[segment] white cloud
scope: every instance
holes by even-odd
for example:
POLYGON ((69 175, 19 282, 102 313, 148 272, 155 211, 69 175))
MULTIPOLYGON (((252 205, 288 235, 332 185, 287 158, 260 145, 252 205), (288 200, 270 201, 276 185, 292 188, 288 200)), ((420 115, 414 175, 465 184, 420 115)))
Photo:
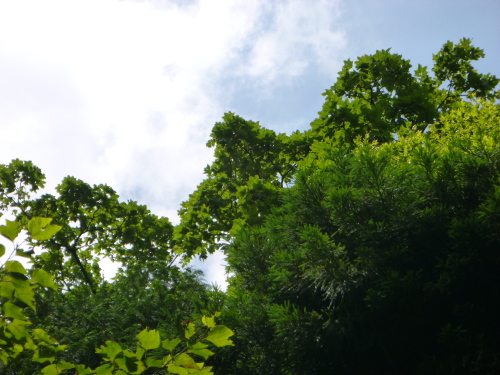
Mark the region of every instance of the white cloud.
POLYGON ((340 61, 336 54, 345 45, 343 34, 335 29, 335 21, 339 16, 337 1, 239 1, 235 0, 199 1, 158 1, 126 2, 114 0, 0 0, 0 125, 2 136, 0 163, 7 163, 14 158, 31 160, 47 174, 49 188, 53 188, 66 175, 73 175, 93 184, 108 183, 124 197, 146 204, 156 213, 177 221, 175 214, 180 204, 203 178, 202 170, 211 160, 212 151, 205 148, 211 128, 227 109, 227 98, 237 95, 242 85, 256 88, 256 94, 288 83, 307 69, 330 69, 340 61))

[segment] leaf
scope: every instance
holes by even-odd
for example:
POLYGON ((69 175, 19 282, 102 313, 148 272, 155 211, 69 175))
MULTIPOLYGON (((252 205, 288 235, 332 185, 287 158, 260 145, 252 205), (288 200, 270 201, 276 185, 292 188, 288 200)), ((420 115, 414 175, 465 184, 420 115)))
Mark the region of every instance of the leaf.
MULTIPOLYGON (((79 375, 90 375, 94 372, 91 369, 87 368, 83 365, 76 365, 75 369, 75 373, 79 375)), ((118 375, 118 372, 117 373, 118 375)))
POLYGON ((104 346, 103 344, 100 348, 96 349, 96 353, 107 355, 107 359, 110 361, 114 361, 115 357, 120 353, 122 352, 122 347, 117 343, 113 341, 106 341, 104 346))
POLYGON ((196 332, 195 331, 195 325, 192 323, 188 323, 184 330, 186 339, 190 339, 196 332))
POLYGON ((57 285, 52 281, 53 277, 49 273, 42 269, 36 269, 33 271, 32 278, 32 282, 38 283, 40 285, 54 290, 57 291, 58 289, 57 285))
POLYGON ((23 320, 14 319, 8 326, 7 324, 7 330, 10 331, 17 340, 25 339, 29 337, 29 334, 24 325, 27 325, 32 324, 23 320))
POLYGON ((113 371, 113 365, 109 364, 105 364, 99 367, 94 370, 95 375, 112 375, 113 371))
POLYGON ((34 339, 42 341, 49 344, 55 344, 56 342, 56 340, 49 335, 45 330, 36 328, 38 329, 36 329, 33 330, 33 337, 34 339))
POLYGON ((30 234, 33 239, 41 241, 47 240, 53 237, 53 235, 59 231, 62 227, 58 225, 49 225, 52 220, 51 218, 45 218, 38 217, 31 219, 28 223, 27 227, 30 234))
POLYGON ((213 328, 208 335, 205 340, 207 340, 211 342, 218 347, 226 346, 230 345, 234 345, 234 344, 231 340, 227 339, 234 334, 234 332, 225 326, 220 325, 213 328))
POLYGON ((181 353, 181 354, 175 357, 174 360, 175 364, 182 366, 186 368, 200 369, 200 368, 197 364, 192 357, 185 353, 181 353))
POLYGON ((209 328, 213 328, 216 326, 215 319, 217 317, 220 315, 220 312, 218 312, 211 317, 202 316, 202 323, 209 328))
POLYGON ((188 352, 199 356, 204 358, 205 360, 209 358, 210 356, 214 355, 214 352, 213 352, 208 349, 189 349, 188 352))
POLYGON ((22 257, 27 258, 31 258, 34 253, 35 253, 34 250, 23 251, 22 249, 18 249, 17 251, 16 249, 16 255, 22 257))
POLYGON ((30 288, 26 288, 20 289, 22 288, 16 288, 14 294, 14 296, 18 299, 23 302, 34 310, 36 311, 36 309, 33 303, 34 301, 34 293, 32 289, 30 288))
POLYGON ((12 299, 13 297, 13 293, 15 289, 15 287, 12 282, 8 281, 1 281, 0 284, 0 296, 4 297, 8 299, 12 299))
POLYGON ((1 226, 0 227, 0 234, 5 237, 11 241, 15 241, 14 240, 18 235, 22 229, 22 224, 18 222, 6 220, 6 224, 1 226))
POLYGON ((138 340, 140 345, 145 349, 147 350, 154 349, 158 348, 160 345, 160 335, 158 331, 154 330, 149 330, 145 329, 136 336, 138 340))
POLYGON ((23 309, 20 308, 12 304, 13 303, 6 302, 3 307, 4 313, 4 317, 18 319, 22 320, 26 320, 26 318, 24 314, 23 313, 23 309))
POLYGON ((5 253, 6 250, 4 245, 2 244, 0 244, 0 257, 2 257, 5 253))
POLYGON ((159 367, 159 368, 163 367, 163 361, 161 360, 151 358, 147 358, 145 362, 148 367, 159 367))
POLYGON ((58 375, 60 374, 56 365, 54 364, 50 364, 42 369, 41 372, 44 375, 58 375))
POLYGON ((171 340, 166 340, 162 341, 162 347, 167 350, 171 351, 182 341, 178 338, 171 340))
POLYGON ((167 367, 168 372, 172 374, 185 375, 189 375, 189 373, 187 369, 183 367, 179 366, 175 364, 169 364, 167 367))
POLYGON ((13 272, 23 274, 25 275, 26 274, 26 270, 22 264, 17 261, 8 261, 7 263, 6 261, 5 267, 8 272, 13 272))

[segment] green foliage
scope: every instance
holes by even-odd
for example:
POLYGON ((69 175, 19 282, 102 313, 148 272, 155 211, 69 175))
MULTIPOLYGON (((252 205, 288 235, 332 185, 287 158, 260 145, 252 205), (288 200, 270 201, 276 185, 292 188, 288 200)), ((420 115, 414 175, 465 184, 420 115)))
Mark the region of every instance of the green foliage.
POLYGON ((251 224, 261 223, 263 219, 277 202, 279 190, 292 181, 297 162, 307 152, 308 146, 302 135, 298 132, 288 136, 263 128, 259 123, 245 120, 231 113, 226 113, 223 118, 223 122, 216 123, 207 146, 215 148, 215 162, 205 168, 206 178, 180 209, 181 224, 175 229, 175 248, 188 261, 194 254, 203 257, 222 247, 229 237, 246 223, 251 224))
POLYGON ((202 320, 205 326, 202 332, 198 331, 193 323, 186 323, 185 328, 185 334, 186 340, 184 349, 179 347, 181 340, 161 340, 159 331, 146 329, 137 334, 137 343, 135 352, 124 349, 116 342, 108 341, 97 350, 109 364, 105 364, 94 370, 96 374, 140 374, 145 372, 150 368, 162 368, 173 374, 195 374, 206 375, 213 374, 211 366, 205 366, 204 362, 196 362, 196 358, 207 359, 214 354, 203 341, 209 341, 219 347, 233 344, 229 337, 233 335, 232 331, 224 326, 216 325, 213 320, 217 314, 212 317, 204 317, 202 320), (148 357, 148 352, 155 354, 148 357))
MULTIPOLYGON (((276 353, 278 363, 287 363, 276 373, 330 373, 333 367, 340 373, 390 373, 396 371, 410 373, 439 368, 442 373, 494 373, 498 368, 498 345, 492 332, 496 332, 499 295, 497 288, 498 246, 500 242, 496 206, 500 173, 500 109, 498 105, 481 101, 477 103, 462 102, 441 117, 438 124, 425 133, 406 131, 399 134, 397 142, 380 144, 359 138, 355 149, 342 149, 330 142, 316 143, 309 155, 300 165, 294 187, 281 192, 283 204, 267 216, 264 225, 248 227, 236 235, 228 246, 228 260, 232 273, 231 290, 268 296, 267 313, 275 345, 285 346, 288 350, 276 353), (451 345, 454 336, 441 333, 449 326, 459 330, 460 346, 451 345)), ((258 328, 249 317, 246 329, 231 323, 239 332, 258 328)))
POLYGON ((326 138, 332 138, 339 144, 347 143, 353 145, 357 136, 368 135, 369 139, 384 142, 392 141, 395 134, 402 128, 412 128, 423 131, 438 120, 440 114, 448 111, 457 103, 461 102, 466 95, 473 95, 480 98, 492 99, 500 97, 495 88, 499 82, 498 78, 489 74, 480 74, 473 67, 471 62, 485 56, 481 49, 472 46, 469 39, 463 39, 457 44, 448 41, 438 54, 434 55, 433 78, 425 67, 419 66, 412 75, 410 62, 387 50, 378 51, 373 55, 364 55, 354 63, 347 59, 335 84, 323 94, 326 99, 318 118, 311 124, 312 130, 311 137, 322 141, 326 138))

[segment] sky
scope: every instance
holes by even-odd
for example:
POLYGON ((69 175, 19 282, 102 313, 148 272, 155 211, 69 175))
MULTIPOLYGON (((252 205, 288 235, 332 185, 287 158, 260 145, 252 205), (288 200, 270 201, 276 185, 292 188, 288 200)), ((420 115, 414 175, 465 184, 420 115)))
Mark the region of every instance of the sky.
MULTIPOLYGON (((457 42, 463 37, 471 38, 474 45, 485 50, 486 58, 474 64, 481 73, 500 74, 500 0, 278 0, 274 1, 254 0, 0 0, 0 164, 7 164, 13 159, 31 160, 45 173, 47 180, 46 192, 51 193, 65 176, 70 175, 92 184, 107 184, 117 191, 122 200, 134 200, 146 205, 155 214, 168 217, 174 224, 178 224, 177 210, 204 178, 203 168, 212 161, 213 150, 206 147, 213 125, 229 110, 278 132, 288 133, 307 129, 321 108, 323 101, 322 93, 333 84, 344 60, 388 48, 412 61, 413 66, 432 64, 432 57, 447 40, 457 42)), ((225 287, 223 254, 215 254, 206 261, 193 263, 205 271, 205 280, 225 287)))

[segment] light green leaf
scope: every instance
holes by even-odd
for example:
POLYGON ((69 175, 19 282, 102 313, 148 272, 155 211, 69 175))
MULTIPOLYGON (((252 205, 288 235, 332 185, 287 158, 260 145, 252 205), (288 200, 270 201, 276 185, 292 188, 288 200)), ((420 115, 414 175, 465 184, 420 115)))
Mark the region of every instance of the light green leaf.
POLYGON ((100 348, 96 349, 96 353, 106 355, 109 361, 113 361, 118 354, 122 352, 122 347, 117 343, 113 341, 106 341, 105 344, 100 347, 100 348))
POLYGON ((169 364, 167 367, 168 372, 172 374, 185 375, 189 375, 189 373, 187 369, 183 367, 179 366, 175 364, 169 364))
POLYGON ((162 347, 167 350, 171 351, 182 341, 178 338, 171 340, 166 340, 162 341, 162 347))
POLYGON ((200 369, 200 368, 191 356, 185 353, 181 353, 181 354, 175 357, 174 360, 175 364, 182 366, 186 368, 200 369))
POLYGON ((136 351, 136 358, 139 360, 141 360, 143 357, 146 351, 143 347, 139 346, 137 346, 136 351))
POLYGON ((23 313, 23 309, 20 308, 12 304, 13 303, 6 302, 3 307, 4 313, 4 317, 11 318, 19 319, 22 320, 26 320, 26 318, 24 314, 23 313))
POLYGON ((185 336, 188 340, 189 339, 196 333, 195 330, 195 325, 192 323, 188 323, 184 330, 185 336))
POLYGON ((212 328, 216 326, 215 319, 217 317, 220 315, 220 312, 217 312, 216 314, 211 317, 202 316, 202 323, 209 328, 212 328))
POLYGON ((12 299, 13 297, 13 293, 15 289, 15 287, 12 282, 8 281, 1 281, 0 284, 0 296, 4 297, 8 299, 12 299))
POLYGON ((50 364, 42 369, 41 372, 44 375, 59 375, 60 373, 58 370, 57 366, 54 364, 50 364))
POLYGON ((188 352, 202 357, 206 360, 207 359, 211 356, 214 355, 214 352, 213 352, 208 349, 189 349, 188 352))
POLYGON ((7 263, 6 261, 5 267, 8 272, 13 272, 17 273, 26 274, 26 270, 22 264, 17 261, 8 261, 7 263))
POLYGON ((30 324, 32 324, 28 322, 23 320, 14 319, 8 326, 7 324, 7 330, 11 332, 14 337, 18 340, 29 338, 29 334, 25 326, 30 324))
POLYGON ((34 310, 36 311, 36 309, 33 303, 34 301, 34 293, 32 289, 30 288, 26 288, 20 289, 22 288, 16 288, 14 294, 14 296, 18 299, 23 302, 34 310))
POLYGON ((32 278, 32 282, 38 283, 40 285, 54 290, 57 291, 58 289, 57 285, 52 281, 53 277, 49 273, 42 269, 36 269, 33 271, 32 278))
POLYGON ((33 338, 47 343, 50 344, 55 344, 56 342, 56 340, 49 335, 45 330, 36 328, 38 329, 36 329, 33 330, 33 338))
POLYGON ((234 344, 231 340, 227 339, 234 334, 234 332, 225 326, 220 325, 215 327, 210 331, 210 332, 206 339, 207 340, 211 342, 218 347, 226 346, 230 345, 234 345, 234 344))
POLYGON ((91 369, 87 368, 83 365, 76 365, 75 369, 75 373, 79 375, 90 375, 94 372, 91 369))
POLYGON ((30 234, 33 239, 41 241, 47 240, 53 237, 53 235, 59 231, 62 227, 58 225, 49 225, 52 220, 51 218, 45 218, 37 217, 30 220, 27 227, 30 234))
POLYGON ((151 358, 147 358, 146 361, 146 365, 149 367, 159 367, 159 368, 163 367, 163 362, 164 361, 151 358))
POLYGON ((34 251, 33 250, 23 251, 22 249, 18 249, 17 251, 16 249, 16 255, 21 257, 30 258, 31 258, 34 253, 34 251))
POLYGON ((142 331, 136 336, 138 340, 140 345, 145 349, 147 350, 154 349, 158 348, 160 345, 160 335, 158 331, 154 330, 149 330, 145 329, 142 331))
POLYGON ((105 364, 95 369, 94 372, 97 375, 112 375, 113 371, 113 365, 109 364, 105 364))
POLYGON ((18 222, 6 220, 6 224, 1 226, 0 227, 0 235, 1 235, 12 241, 16 238, 22 229, 22 224, 18 222))
POLYGON ((0 257, 2 257, 5 253, 6 250, 4 245, 2 244, 0 244, 0 257))

